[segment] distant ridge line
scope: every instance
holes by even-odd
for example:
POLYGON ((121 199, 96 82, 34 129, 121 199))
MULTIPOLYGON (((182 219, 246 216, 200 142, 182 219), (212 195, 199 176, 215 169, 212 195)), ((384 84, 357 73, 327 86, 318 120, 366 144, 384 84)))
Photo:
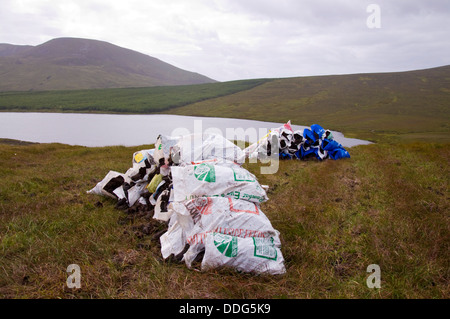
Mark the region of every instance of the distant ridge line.
POLYGON ((103 41, 78 38, 57 38, 36 46, 0 44, 0 91, 30 91, 108 88, 165 86, 213 83, 217 81, 195 72, 187 71, 150 56, 103 41))

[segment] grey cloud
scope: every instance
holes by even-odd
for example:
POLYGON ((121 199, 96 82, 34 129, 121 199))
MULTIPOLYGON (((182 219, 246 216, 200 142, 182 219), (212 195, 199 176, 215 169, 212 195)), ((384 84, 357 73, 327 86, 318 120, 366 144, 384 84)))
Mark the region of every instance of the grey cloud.
POLYGON ((450 64, 450 30, 448 19, 450 12, 448 1, 428 0, 369 0, 365 1, 343 0, 330 1, 326 0, 305 1, 291 0, 204 0, 194 1, 174 0, 163 2, 131 0, 126 2, 67 0, 49 3, 36 0, 28 3, 34 7, 23 12, 12 12, 14 1, 4 0, 0 4, 0 41, 19 44, 38 44, 51 38, 61 36, 87 37, 106 41, 151 55, 182 68, 200 73, 221 81, 260 77, 281 77, 323 74, 399 71, 450 64), (381 7, 381 29, 369 29, 365 23, 369 14, 366 9, 371 2, 381 7), (74 13, 63 6, 75 6, 74 13))

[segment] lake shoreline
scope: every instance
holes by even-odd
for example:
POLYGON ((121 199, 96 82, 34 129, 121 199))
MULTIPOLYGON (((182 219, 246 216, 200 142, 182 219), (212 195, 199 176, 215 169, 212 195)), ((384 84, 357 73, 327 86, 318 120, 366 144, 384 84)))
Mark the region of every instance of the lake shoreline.
MULTIPOLYGON (((3 112, 0 118, 0 138, 38 143, 57 143, 92 147, 113 146, 135 146, 153 144, 159 135, 174 136, 203 133, 220 134, 229 140, 240 140, 253 143, 264 137, 271 130, 281 127, 284 123, 280 123, 232 118, 188 116, 167 114, 148 114, 144 115, 136 114, 116 114, 29 112, 3 112)), ((340 132, 331 130, 335 140, 344 147, 373 144, 373 142, 355 138, 347 138, 340 132)), ((310 126, 291 124, 293 131, 302 130, 310 126)))

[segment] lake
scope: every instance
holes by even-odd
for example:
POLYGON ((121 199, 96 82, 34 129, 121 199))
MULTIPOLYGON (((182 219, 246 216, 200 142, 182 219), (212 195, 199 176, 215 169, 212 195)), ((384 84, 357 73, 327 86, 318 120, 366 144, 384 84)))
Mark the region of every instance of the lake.
MULTIPOLYGON (((5 138, 42 143, 59 143, 92 147, 117 145, 134 146, 149 144, 154 144, 159 134, 175 136, 193 133, 218 133, 229 139, 243 140, 254 142, 264 136, 270 129, 279 127, 283 123, 278 123, 237 119, 183 116, 173 115, 133 115, 109 114, 58 113, 0 112, 0 138, 5 138)), ((345 147, 370 144, 368 141, 343 137, 341 133, 332 131, 334 138, 345 147)), ((307 126, 292 125, 293 130, 301 130, 315 123, 311 123, 307 126)))

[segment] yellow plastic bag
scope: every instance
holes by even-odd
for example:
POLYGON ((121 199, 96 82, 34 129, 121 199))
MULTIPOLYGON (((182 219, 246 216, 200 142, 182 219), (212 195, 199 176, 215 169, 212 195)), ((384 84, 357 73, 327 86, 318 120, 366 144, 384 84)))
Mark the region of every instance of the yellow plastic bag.
POLYGON ((163 177, 162 174, 156 174, 152 179, 150 183, 148 184, 147 189, 150 193, 154 193, 156 191, 157 187, 161 182, 163 177))

